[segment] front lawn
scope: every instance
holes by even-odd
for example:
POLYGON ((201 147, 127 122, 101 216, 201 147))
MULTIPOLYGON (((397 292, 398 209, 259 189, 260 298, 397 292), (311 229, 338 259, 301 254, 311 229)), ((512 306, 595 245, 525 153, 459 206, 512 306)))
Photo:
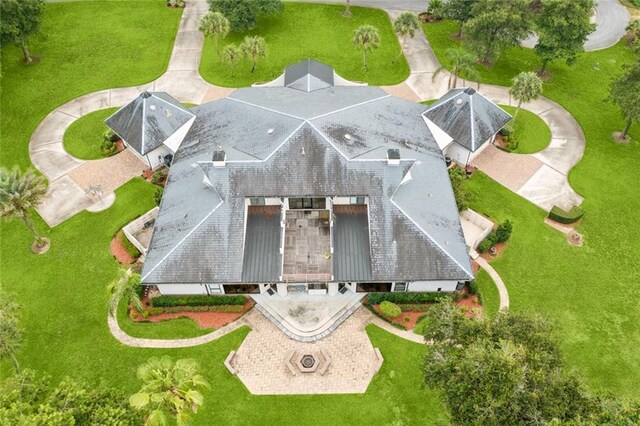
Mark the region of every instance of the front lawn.
MULTIPOLYGON (((530 154, 541 151, 547 147, 551 140, 551 131, 544 121, 534 113, 524 109, 520 109, 515 121, 512 120, 515 138, 518 142, 517 148, 511 152, 519 154, 530 154)), ((500 105, 500 107, 513 116, 517 108, 505 105, 500 105)))
MULTIPOLYGON (((476 194, 472 208, 499 221, 509 218, 514 222, 513 236, 508 250, 492 264, 507 284, 512 309, 531 311, 549 315, 558 321, 562 345, 568 364, 578 369, 593 388, 640 399, 640 331, 640 311, 638 303, 640 272, 635 266, 640 255, 640 245, 635 237, 640 206, 636 173, 640 156, 640 125, 631 126, 630 136, 635 141, 627 145, 618 145, 612 142, 611 134, 622 129, 624 121, 620 112, 608 99, 609 84, 622 70, 622 64, 632 61, 632 55, 622 42, 610 48, 583 54, 572 67, 559 63, 550 65, 551 78, 544 84, 544 95, 562 105, 576 118, 585 133, 587 144, 584 156, 568 177, 572 187, 586 199, 581 206, 586 213, 578 229, 586 238, 583 248, 568 246, 564 236, 543 223, 544 212, 480 173, 475 173, 469 184, 476 194)), ((532 50, 518 47, 507 50, 493 68, 479 67, 483 83, 510 85, 511 78, 521 71, 536 70, 540 64, 532 50)), ((438 57, 443 58, 445 49, 456 44, 448 35, 457 28, 454 23, 424 25, 425 32, 438 57)))
POLYGON ((64 148, 68 153, 77 158, 81 159, 90 160, 104 158, 101 147, 104 132, 109 129, 103 122, 120 108, 107 108, 90 113, 80 118, 71 124, 65 133, 63 138, 64 148))
POLYGON ((228 87, 236 87, 249 86, 254 83, 270 81, 281 75, 285 67, 301 60, 312 58, 334 67, 337 73, 348 80, 363 81, 373 85, 390 85, 400 83, 409 76, 409 68, 403 55, 393 62, 400 52, 400 46, 394 33, 388 16, 383 10, 357 7, 352 7, 353 17, 345 18, 340 15, 344 9, 344 5, 328 5, 285 3, 283 14, 263 17, 259 20, 257 29, 244 33, 230 33, 220 44, 221 51, 229 43, 240 45, 244 37, 258 35, 265 38, 267 45, 267 57, 259 62, 254 73, 251 73, 251 61, 244 59, 237 66, 233 77, 230 66, 221 62, 216 53, 213 40, 210 36, 205 42, 199 73, 209 82, 216 85, 228 87), (363 68, 362 53, 352 43, 353 33, 356 28, 365 24, 373 25, 378 28, 380 33, 380 47, 367 54, 368 72, 363 68))
POLYGON ((18 164, 24 168, 31 165, 28 153, 29 138, 42 119, 57 107, 81 95, 108 88, 138 85, 149 82, 161 75, 166 69, 182 10, 167 8, 164 0, 119 2, 98 0, 89 2, 46 3, 42 31, 46 38, 32 37, 30 47, 33 54, 42 58, 38 64, 28 66, 23 63, 20 49, 14 46, 3 46, 1 51, 2 73, 2 94, 0 101, 1 118, 0 122, 2 165, 18 164))

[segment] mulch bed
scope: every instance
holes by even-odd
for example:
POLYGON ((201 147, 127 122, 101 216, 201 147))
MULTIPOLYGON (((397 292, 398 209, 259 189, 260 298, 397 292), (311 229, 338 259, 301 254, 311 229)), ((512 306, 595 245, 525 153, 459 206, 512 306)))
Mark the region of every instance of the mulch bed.
MULTIPOLYGON (((145 319, 143 316, 133 309, 130 309, 129 316, 132 321, 137 322, 150 322, 155 323, 167 320, 179 318, 191 318, 201 328, 209 328, 218 329, 238 319, 253 307, 254 302, 249 297, 243 307, 243 312, 180 312, 164 313, 156 315, 152 315, 145 319), (133 317, 134 313, 137 317, 133 317)), ((143 297, 143 305, 149 306, 149 300, 143 297)))
POLYGON ((111 241, 110 246, 110 250, 113 256, 120 264, 127 265, 133 264, 136 260, 130 255, 121 243, 118 238, 116 233, 116 235, 111 241))
POLYGON ((494 247, 495 247, 497 251, 498 252, 494 255, 493 255, 488 251, 479 255, 489 262, 500 257, 502 253, 506 250, 506 243, 498 243, 493 246, 494 247))
MULTIPOLYGON (((372 306, 376 313, 385 318, 389 322, 401 325, 408 330, 412 330, 416 325, 420 317, 426 315, 427 311, 403 311, 398 317, 391 319, 383 316, 378 305, 374 305, 372 306)), ((468 296, 466 288, 463 292, 463 298, 455 302, 454 302, 456 306, 466 308, 467 310, 466 315, 469 317, 475 316, 475 312, 483 313, 483 307, 479 302, 477 295, 468 296)), ((426 305, 434 305, 433 303, 426 305)))

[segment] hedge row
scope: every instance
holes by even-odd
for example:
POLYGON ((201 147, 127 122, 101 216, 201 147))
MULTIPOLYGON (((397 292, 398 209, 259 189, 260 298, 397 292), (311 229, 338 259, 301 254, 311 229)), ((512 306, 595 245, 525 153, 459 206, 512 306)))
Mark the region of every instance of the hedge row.
POLYGON ((246 302, 246 297, 239 295, 234 296, 159 296, 152 299, 152 303, 154 307, 166 307, 189 306, 206 306, 229 305, 244 305, 246 302))
POLYGON ((398 305, 404 313, 405 312, 425 312, 429 310, 431 306, 430 304, 426 304, 422 303, 424 304, 400 304, 398 305))
POLYGON ((379 304, 383 301, 388 301, 397 304, 419 304, 435 302, 441 299, 449 296, 449 293, 438 292, 424 293, 417 293, 408 292, 404 293, 369 293, 367 296, 367 303, 371 305, 375 305, 379 304))
POLYGON ((137 247, 132 244, 129 240, 124 233, 125 232, 121 230, 117 235, 118 240, 132 258, 137 259, 141 254, 137 248, 137 247))
POLYGON ((241 305, 215 305, 211 306, 183 306, 161 307, 155 307, 148 309, 149 313, 152 315, 156 315, 164 313, 191 312, 213 312, 234 313, 238 313, 243 312, 245 306, 241 305))
POLYGON ((576 206, 572 207, 568 212, 558 206, 554 206, 549 213, 548 216, 550 219, 560 223, 567 224, 573 223, 577 221, 583 217, 584 213, 580 207, 576 206))

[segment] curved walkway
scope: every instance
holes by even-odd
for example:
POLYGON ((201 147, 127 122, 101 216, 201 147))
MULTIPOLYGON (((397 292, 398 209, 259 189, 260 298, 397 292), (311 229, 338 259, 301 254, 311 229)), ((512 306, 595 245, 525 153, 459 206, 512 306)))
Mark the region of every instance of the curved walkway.
POLYGON ((487 272, 495 284, 498 290, 499 294, 499 310, 504 311, 508 310, 509 306, 509 297, 507 289, 503 281, 499 275, 491 265, 482 257, 479 257, 474 260, 479 266, 487 272))
MULTIPOLYGON (((583 202, 583 198, 572 189, 567 178, 570 169, 581 159, 586 145, 584 135, 579 125, 570 113, 554 101, 543 97, 521 106, 538 115, 550 128, 552 135, 551 144, 545 149, 535 154, 507 154, 490 145, 472 163, 499 183, 548 212, 555 205, 568 209, 583 202)), ((440 64, 423 32, 418 32, 414 38, 409 40, 404 50, 411 71, 407 81, 398 85, 383 88, 391 94, 414 101, 420 101, 440 98, 448 91, 447 84, 450 73, 446 71, 439 74, 434 81, 433 76, 440 64)), ((513 105, 508 89, 502 86, 483 84, 479 90, 482 94, 497 104, 513 105)), ((477 88, 477 83, 458 79, 458 87, 472 86, 477 88)), ((399 16, 399 11, 387 10, 392 20, 399 16)))
MULTIPOLYGON (((610 47, 616 44, 625 33, 625 29, 631 19, 628 10, 617 0, 596 0, 596 7, 595 14, 591 21, 596 23, 596 30, 588 36, 587 40, 584 45, 585 51, 594 51, 610 47)), ((522 42, 522 45, 529 48, 533 48, 537 42, 537 37, 533 36, 522 42)))
POLYGON ((155 81, 138 86, 103 90, 81 96, 57 108, 46 116, 31 136, 29 147, 32 164, 49 179, 48 191, 37 211, 51 228, 98 202, 99 198, 90 192, 91 188, 101 187, 103 197, 111 196, 114 190, 142 172, 147 166, 128 150, 106 160, 80 160, 66 152, 63 145, 63 137, 66 130, 74 121, 87 114, 102 109, 125 105, 143 91, 166 91, 182 102, 198 104, 225 96, 233 90, 211 85, 202 78, 198 71, 204 39, 198 28, 198 20, 209 10, 206 0, 189 0, 183 13, 166 72, 155 81), (104 163, 119 164, 123 161, 129 165, 123 169, 104 167, 104 163))
POLYGON ((108 326, 111 333, 119 342, 127 346, 145 348, 180 348, 197 346, 214 341, 246 325, 249 326, 251 325, 246 315, 233 322, 210 333, 193 338, 177 339, 159 339, 137 338, 130 336, 123 331, 118 324, 117 319, 108 314, 108 326))

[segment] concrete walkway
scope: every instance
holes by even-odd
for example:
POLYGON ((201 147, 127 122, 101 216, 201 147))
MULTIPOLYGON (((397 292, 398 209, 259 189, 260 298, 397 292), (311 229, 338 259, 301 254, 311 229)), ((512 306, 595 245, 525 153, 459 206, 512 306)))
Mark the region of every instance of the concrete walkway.
POLYGON ((495 270, 485 259, 481 257, 477 257, 475 261, 480 267, 486 271, 494 282, 498 290, 499 294, 499 310, 504 311, 508 310, 510 302, 508 292, 505 285, 503 281, 499 275, 495 270))
POLYGON ((36 168, 46 176, 49 181, 48 192, 37 210, 49 226, 53 227, 96 203, 99 198, 87 192, 90 187, 102 187, 102 197, 113 197, 113 191, 144 170, 145 164, 132 154, 126 150, 122 153, 110 158, 110 165, 124 163, 126 167, 117 167, 105 176, 99 172, 104 169, 105 160, 80 160, 66 152, 63 145, 63 136, 68 127, 76 120, 89 113, 102 109, 122 106, 144 91, 166 91, 180 101, 197 104, 227 96, 233 89, 221 88, 211 85, 202 79, 198 71, 204 39, 198 28, 198 21, 208 10, 207 0, 190 0, 184 9, 167 70, 161 77, 150 83, 133 87, 108 89, 84 95, 56 108, 38 126, 30 139, 29 150, 32 162, 36 168))
MULTIPOLYGON (((568 171, 582 158, 585 147, 584 135, 578 123, 567 111, 554 101, 542 97, 521 107, 538 115, 550 128, 552 137, 550 145, 544 150, 532 155, 508 154, 501 155, 496 153, 497 149, 487 149, 472 163, 495 180, 548 212, 555 205, 568 209, 583 202, 583 198, 572 189, 567 178, 568 171), (520 167, 521 163, 526 163, 527 167, 520 167)), ((398 85, 383 87, 388 93, 414 101, 420 101, 440 98, 448 91, 447 84, 450 74, 446 71, 441 72, 434 81, 433 75, 441 66, 423 32, 418 32, 415 37, 408 42, 404 50, 411 72, 406 81, 398 85)), ((507 87, 483 84, 479 89, 482 94, 497 104, 513 105, 507 87)), ((477 83, 459 80, 457 87, 471 86, 477 89, 477 83)), ((393 10, 388 10, 391 20, 395 19, 401 12, 393 10)))
POLYGON ((128 335, 121 329, 116 319, 108 314, 108 326, 111 333, 119 342, 127 346, 145 348, 180 348, 197 346, 211 342, 220 338, 246 325, 251 327, 251 325, 246 315, 235 321, 208 334, 193 338, 177 339, 158 339, 136 338, 128 335))

